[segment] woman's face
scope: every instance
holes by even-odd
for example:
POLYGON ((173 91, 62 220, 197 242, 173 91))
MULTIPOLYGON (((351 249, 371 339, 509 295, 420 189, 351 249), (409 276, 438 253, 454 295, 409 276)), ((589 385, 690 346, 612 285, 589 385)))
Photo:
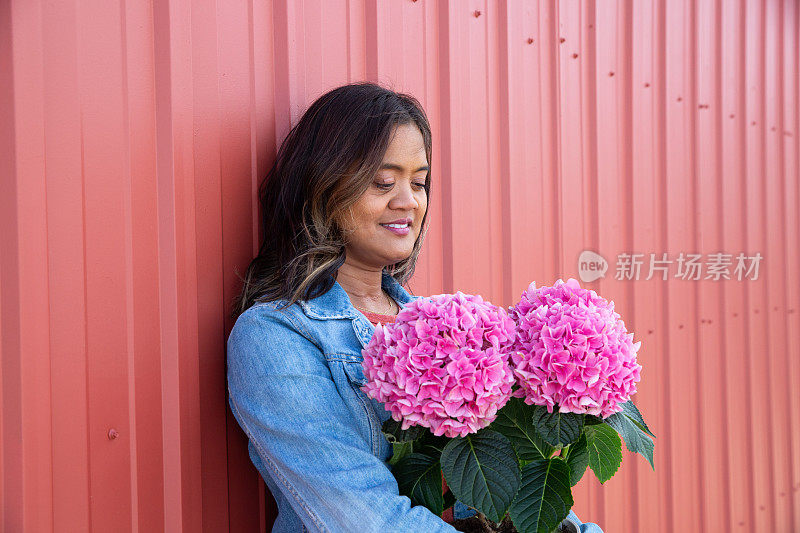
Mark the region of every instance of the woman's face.
POLYGON ((422 135, 414 124, 404 124, 396 127, 394 136, 389 145, 381 167, 369 187, 352 207, 352 218, 345 221, 345 228, 351 232, 346 250, 346 262, 368 268, 379 268, 402 261, 410 256, 415 242, 420 233, 422 220, 427 208, 427 192, 425 188, 425 180, 428 170, 428 163, 422 135), (391 223, 400 224, 401 228, 387 227, 391 223))

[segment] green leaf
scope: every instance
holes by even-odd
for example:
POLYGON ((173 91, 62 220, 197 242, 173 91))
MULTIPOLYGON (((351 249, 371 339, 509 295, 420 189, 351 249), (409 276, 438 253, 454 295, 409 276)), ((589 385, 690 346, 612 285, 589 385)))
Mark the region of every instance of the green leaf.
POLYGON ((388 463, 393 466, 403 458, 409 455, 413 452, 413 442, 396 442, 392 444, 393 450, 393 454, 388 463))
POLYGON ((514 447, 519 458, 524 461, 540 459, 547 459, 552 455, 556 448, 545 442, 538 434, 532 420, 533 406, 525 404, 521 398, 512 397, 498 412, 497 417, 489 427, 506 436, 514 447))
POLYGON ((443 449, 451 439, 444 436, 435 436, 431 431, 426 431, 414 444, 415 451, 436 457, 440 457, 443 449))
POLYGON ((412 453, 399 461, 391 470, 397 480, 400 494, 408 496, 411 500, 413 505, 422 505, 441 517, 444 508, 444 500, 442 489, 441 468, 439 463, 435 458, 419 453, 412 453))
POLYGON ((631 400, 622 404, 623 413, 635 423, 641 430, 649 435, 654 438, 657 438, 650 430, 644 421, 642 416, 640 412, 636 406, 631 400))
POLYGON ((569 447, 567 455, 565 459, 570 469, 570 485, 575 486, 583 476, 589 464, 589 452, 587 439, 585 434, 582 434, 578 441, 569 447))
POLYGON ((580 437, 584 424, 584 414, 562 413, 558 412, 558 406, 554 407, 554 411, 550 414, 545 406, 535 406, 532 418, 532 421, 540 437, 549 444, 556 447, 562 447, 576 441, 580 437))
POLYGON ((595 425, 604 423, 604 420, 602 418, 592 415, 590 415, 586 414, 584 422, 586 426, 591 425, 595 425))
POLYGON ((401 430, 402 422, 398 422, 390 417, 382 424, 382 431, 390 443, 401 442, 408 442, 416 440, 426 432, 428 428, 421 426, 412 426, 405 430, 401 430))
POLYGON ((521 476, 518 460, 510 441, 500 433, 485 428, 476 433, 451 439, 442 452, 441 463, 445 478, 450 489, 459 501, 482 512, 486 517, 495 522, 499 522, 510 505, 519 487, 521 476))
POLYGON ((589 453, 589 466, 594 472, 601 483, 604 483, 613 476, 620 466, 622 459, 621 441, 619 435, 610 426, 604 424, 585 427, 585 432, 589 453))
POLYGON ((622 437, 628 449, 634 453, 639 453, 646 458, 654 469, 653 455, 654 449, 654 443, 652 439, 633 419, 629 417, 623 411, 610 416, 605 419, 606 424, 616 430, 618 434, 622 437))
POLYGON ((522 471, 522 480, 520 489, 510 508, 509 513, 516 529, 521 533, 549 533, 555 530, 558 526, 567 516, 574 503, 570 487, 570 471, 565 461, 557 457, 546 460, 536 460, 525 466, 522 471))

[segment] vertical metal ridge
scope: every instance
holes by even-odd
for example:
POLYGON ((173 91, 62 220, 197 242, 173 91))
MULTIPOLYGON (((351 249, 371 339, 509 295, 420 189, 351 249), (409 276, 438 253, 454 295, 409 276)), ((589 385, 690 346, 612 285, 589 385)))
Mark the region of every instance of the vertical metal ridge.
POLYGON ((775 71, 775 77, 770 77, 774 85, 773 111, 775 120, 770 126, 773 149, 777 156, 773 161, 775 173, 773 177, 777 181, 773 189, 773 194, 767 200, 772 206, 769 210, 772 220, 770 234, 773 239, 773 246, 779 256, 776 270, 783 282, 779 283, 773 275, 773 282, 769 285, 773 300, 770 309, 776 335, 769 335, 775 344, 776 357, 772 359, 778 366, 777 379, 780 385, 777 391, 775 405, 782 404, 783 408, 777 410, 781 420, 776 426, 778 434, 772 440, 777 449, 775 454, 780 464, 775 468, 781 475, 775 484, 777 512, 776 519, 778 528, 791 528, 795 520, 795 511, 791 503, 793 462, 791 444, 791 415, 789 406, 791 401, 789 372, 790 366, 787 347, 789 343, 788 332, 786 325, 786 295, 784 290, 788 277, 786 269, 787 254, 783 244, 786 239, 784 223, 785 215, 782 200, 785 196, 785 186, 784 163, 785 158, 784 141, 784 122, 783 111, 785 103, 784 84, 784 56, 783 39, 786 26, 782 1, 776 0, 771 6, 772 19, 777 26, 776 31, 771 34, 774 58, 767 64, 772 64, 775 71))
POLYGON ((513 276, 512 268, 511 209, 511 188, 510 165, 511 126, 509 119, 511 115, 509 92, 513 86, 509 70, 510 47, 521 45, 513 41, 509 27, 509 19, 513 8, 507 3, 502 3, 496 9, 498 20, 499 75, 497 91, 498 97, 498 110, 505 120, 501 121, 499 149, 501 189, 501 226, 500 231, 502 255, 501 260, 501 280, 500 305, 505 307, 514 304, 511 283, 513 276))
MULTIPOLYGON (((620 25, 624 33, 624 40, 621 46, 621 72, 624 83, 622 98, 623 102, 622 135, 622 159, 621 164, 624 170, 624 189, 622 193, 625 210, 625 235, 624 240, 627 250, 636 251, 634 235, 635 227, 634 199, 633 142, 633 94, 634 78, 633 55, 634 51, 633 30, 633 0, 621 0, 621 20, 620 25)), ((629 502, 629 512, 625 515, 627 528, 632 531, 641 531, 639 501, 637 497, 639 484, 638 475, 641 463, 637 461, 627 465, 629 474, 625 501, 629 502)), ((631 321, 637 332, 642 330, 637 325, 641 322, 635 318, 638 308, 636 304, 636 286, 632 286, 626 293, 626 307, 630 313, 631 321)), ((592 203, 597 206, 597 200, 592 203)))
POLYGON ((454 270, 454 249, 452 223, 453 216, 452 195, 453 184, 452 179, 452 119, 451 98, 452 90, 451 86, 452 70, 450 55, 451 25, 451 0, 446 0, 437 3, 439 18, 439 37, 438 48, 440 67, 440 123, 441 139, 440 143, 441 157, 441 189, 443 259, 442 272, 442 290, 449 293, 454 292, 453 282, 454 270))
POLYGON ((589 205, 587 207, 588 230, 586 234, 589 246, 598 251, 600 240, 598 165, 598 153, 597 130, 598 126, 597 109, 597 43, 596 39, 597 17, 597 4, 593 2, 584 2, 582 6, 582 32, 581 57, 586 58, 581 62, 584 65, 582 75, 586 95, 581 95, 585 115, 583 133, 584 145, 583 152, 587 161, 584 172, 587 177, 589 205))
MULTIPOLYGON (((499 112, 502 107, 504 88, 508 86, 508 78, 503 76, 502 63, 507 60, 508 49, 503 47, 503 42, 507 40, 507 30, 500 5, 484 3, 486 16, 481 18, 482 32, 486 39, 487 52, 484 56, 485 90, 487 103, 486 124, 486 151, 487 155, 486 166, 488 175, 496 175, 495 179, 487 180, 487 196, 490 200, 488 241, 490 256, 505 258, 508 254, 504 246, 509 237, 504 232, 504 220, 508 205, 504 199, 504 191, 508 184, 508 176, 503 170, 503 166, 507 161, 502 154, 507 142, 498 142, 498 138, 502 138, 504 114, 499 112), (499 170, 499 175, 494 174, 495 169, 499 170)), ((505 262, 499 265, 494 261, 488 261, 490 281, 487 289, 491 301, 503 302, 506 283, 504 273, 506 269, 505 262)))
MULTIPOLYGON (((658 242, 662 250, 671 251, 669 247, 667 196, 668 186, 668 164, 666 144, 667 136, 667 107, 668 103, 667 82, 668 78, 666 55, 667 32, 666 3, 658 0, 652 0, 655 14, 656 47, 656 65, 654 69, 657 73, 655 87, 656 94, 655 101, 657 120, 655 145, 656 155, 656 166, 658 173, 657 196, 654 200, 658 210, 657 220, 659 221, 658 242)), ((668 312, 669 298, 668 287, 663 284, 658 286, 659 300, 662 304, 657 312, 660 329, 663 333, 663 343, 661 351, 660 368, 663 383, 661 402, 661 419, 664 426, 661 434, 672 435, 672 423, 670 415, 672 383, 667 355, 671 352, 669 333, 671 331, 668 312)), ((664 518, 664 532, 674 532, 674 514, 676 510, 674 499, 674 463, 672 450, 668 442, 663 442, 659 453, 665 458, 663 462, 668 475, 663 477, 664 483, 662 494, 662 514, 664 518)))
MULTIPOLYGON (((550 53, 545 55, 547 67, 551 67, 540 77, 551 82, 543 84, 547 88, 546 95, 542 100, 552 102, 555 111, 547 114, 555 140, 552 144, 550 156, 554 172, 552 178, 550 196, 554 199, 551 226, 555 233, 552 252, 553 262, 551 262, 553 275, 563 271, 562 259, 563 247, 563 238, 561 228, 561 213, 562 197, 560 184, 561 180, 560 124, 558 117, 560 113, 559 98, 558 99, 560 74, 558 70, 557 52, 552 44, 546 51, 550 53)), ((543 17, 546 21, 544 31, 540 32, 540 43, 546 40, 554 43, 558 33, 555 29, 558 28, 559 11, 557 6, 548 1, 539 7, 543 7, 545 13, 544 18, 540 12, 540 24, 543 17)))
MULTIPOLYGON (((258 139, 258 114, 256 72, 257 72, 255 44, 255 19, 254 0, 247 1, 248 53, 250 96, 250 139, 251 161, 250 190, 252 194, 251 217, 254 229, 252 233, 252 254, 254 258, 259 252, 259 228, 261 224, 259 218, 259 182, 267 177, 261 175, 258 157, 259 152, 258 139)), ((267 533, 267 497, 264 480, 258 479, 258 524, 260 532, 267 533)), ((223 224, 224 195, 222 185, 223 167, 220 157, 219 179, 219 229, 221 238, 219 264, 225 265, 224 257, 226 246, 225 233, 222 228, 223 224)), ((231 474, 226 477, 225 495, 226 501, 225 507, 227 522, 230 531, 236 529, 232 524, 231 499, 231 474)), ((223 323, 228 323, 228 309, 231 299, 224 297, 224 269, 220 269, 223 275, 220 282, 223 287, 222 295, 222 305, 224 312, 223 323)), ((236 420, 229 416, 226 404, 223 416, 226 426, 237 424, 236 420)), ((223 353, 227 354, 227 345, 225 334, 229 329, 223 327, 221 343, 223 353)), ((229 440, 225 438, 224 442, 226 454, 231 453, 229 440)), ((224 396, 227 397, 227 376, 225 376, 224 396)), ((222 153, 222 136, 220 135, 220 153, 222 153)), ((225 465, 229 472, 230 466, 226 460, 225 465)), ((217 56, 219 64, 219 47, 217 47, 217 56)), ((222 367, 227 370, 227 361, 222 367)), ((204 528, 212 528, 204 523, 204 528)), ((348 18, 348 36, 349 34, 349 16, 348 18)))
POLYGON ((161 424, 162 436, 164 508, 164 527, 168 530, 180 530, 183 525, 182 515, 181 470, 180 443, 175 441, 175 437, 180 437, 180 413, 179 363, 177 359, 179 348, 177 310, 177 289, 175 188, 175 153, 181 148, 175 146, 174 135, 175 126, 173 84, 178 76, 173 67, 176 52, 173 48, 175 37, 172 30, 187 30, 182 26, 173 26, 172 19, 180 14, 178 2, 154 4, 153 12, 154 24, 154 50, 156 61, 154 66, 155 114, 156 142, 158 147, 156 160, 158 229, 158 258, 160 331, 159 335, 161 388, 160 392, 162 419, 161 424))
MULTIPOLYGON (((765 219, 763 211, 763 199, 751 195, 764 196, 763 185, 764 167, 764 102, 763 98, 764 76, 764 48, 763 44, 765 23, 762 5, 752 0, 748 4, 748 33, 747 56, 748 66, 746 79, 748 99, 747 111, 750 133, 747 140, 748 159, 747 178, 748 215, 754 213, 749 221, 747 235, 748 253, 755 253, 763 243, 765 219), (753 89, 760 88, 760 94, 753 89)), ((762 371, 755 358, 751 357, 751 374, 753 378, 753 415, 763 414, 766 435, 760 435, 755 427, 752 466, 754 473, 755 498, 753 504, 754 526, 758 529, 769 530, 775 527, 772 509, 773 498, 773 470, 768 455, 762 464, 767 435, 771 434, 772 420, 770 409, 765 413, 760 413, 756 399, 769 394, 768 385, 763 382, 762 371)), ((748 315, 750 354, 758 341, 756 333, 763 330, 759 325, 764 322, 759 312, 764 312, 765 292, 761 287, 763 282, 755 286, 747 286, 749 306, 758 305, 748 315)), ((759 422, 760 416, 754 416, 751 423, 759 422)))
MULTIPOLYGON (((51 305, 52 298, 51 271, 51 264, 48 258, 43 264, 43 294, 46 298, 41 302, 42 308, 42 314, 40 318, 46 326, 46 330, 40 333, 47 339, 47 350, 40 354, 31 354, 42 358, 42 366, 46 362, 46 369, 47 391, 39 394, 47 394, 46 415, 42 413, 47 420, 37 421, 48 430, 45 436, 38 432, 38 438, 43 438, 49 440, 47 448, 49 452, 45 466, 49 468, 49 472, 41 474, 40 482, 46 479, 49 483, 49 491, 41 490, 48 493, 46 502, 37 501, 37 505, 44 504, 46 510, 49 506, 47 516, 39 516, 38 527, 47 526, 54 529, 55 519, 55 504, 54 500, 55 486, 53 455, 54 448, 53 389, 52 355, 51 351, 53 332, 53 325, 51 305)), ((39 2, 39 28, 40 33, 37 37, 41 48, 40 57, 40 80, 42 84, 38 96, 42 110, 41 136, 42 176, 41 206, 44 253, 49 256, 50 219, 48 206, 47 173, 47 117, 45 116, 44 71, 45 60, 44 53, 45 38, 43 34, 44 26, 44 17, 41 4, 39 2)), ((40 371, 45 372, 44 368, 40 371)))
MULTIPOLYGON (((696 147, 695 171, 697 223, 695 233, 697 251, 705 254, 716 253, 722 250, 719 202, 721 191, 719 187, 719 153, 720 149, 718 124, 721 105, 719 95, 719 55, 717 31, 719 20, 715 1, 695 6, 696 31, 694 41, 695 48, 696 104, 691 107, 696 126, 692 129, 697 140, 691 144, 696 147), (697 142, 704 138, 707 142, 697 142)), ((724 381, 724 362, 721 356, 721 340, 719 327, 722 301, 720 285, 703 273, 702 281, 696 284, 699 322, 696 353, 705 355, 695 357, 698 364, 698 397, 702 406, 698 418, 701 441, 703 479, 701 497, 701 514, 704 528, 722 527, 728 519, 727 515, 721 520, 702 509, 724 509, 724 480, 727 461, 724 454, 724 446, 714 446, 722 430, 725 412, 721 381, 724 381)))
MULTIPOLYGON (((760 155, 759 181, 760 211, 761 246, 755 252, 760 252, 762 247, 766 247, 768 239, 768 192, 766 183, 768 166, 767 139, 768 132, 767 115, 767 51, 766 46, 768 13, 767 6, 763 2, 760 7, 760 29, 759 52, 760 58, 758 76, 759 95, 758 110, 759 135, 758 144, 760 155)), ((768 470, 769 481, 767 487, 769 496, 765 505, 768 515, 768 522, 773 530, 777 527, 775 508, 776 504, 776 467, 773 456, 769 459, 768 470)), ((769 323, 770 297, 769 286, 765 285, 763 289, 763 319, 764 327, 762 331, 770 331, 769 323)), ((770 437, 774 434, 775 417, 772 409, 766 409, 767 415, 767 433, 770 437)), ((769 342, 765 342, 766 364, 766 375, 768 382, 771 378, 771 355, 769 342)), ((770 384, 766 383, 764 395, 769 400, 771 389, 770 384)), ((768 443, 773 439, 768 438, 768 443)))
MULTIPOLYGON (((289 47, 288 11, 287 0, 274 0, 272 13, 274 22, 273 33, 273 39, 276 44, 274 61, 275 65, 274 79, 275 87, 275 112, 276 130, 285 134, 291 129, 291 112, 290 107, 291 99, 287 85, 290 83, 289 47), (282 47, 276 46, 282 43, 282 47)), ((275 150, 279 149, 281 142, 276 137, 275 150)))
MULTIPOLYGON (((784 133, 789 139, 786 143, 791 162, 785 179, 793 181, 794 196, 790 197, 788 192, 784 201, 785 228, 792 228, 796 239, 798 231, 798 214, 800 210, 800 37, 800 6, 792 0, 786 0, 784 5, 793 7, 790 30, 791 37, 784 37, 784 53, 787 48, 793 52, 784 58, 784 67, 789 69, 787 76, 791 81, 784 80, 784 86, 792 104, 791 116, 787 113, 788 124, 784 133), (789 205, 793 207, 793 225, 787 220, 790 212, 789 205)), ((796 341, 800 334, 800 295, 796 274, 800 269, 800 254, 798 250, 800 243, 791 241, 787 231, 783 245, 791 252, 789 265, 792 269, 789 274, 790 283, 786 314, 790 363, 789 370, 793 384, 790 390, 796 390, 800 385, 800 348, 796 341)), ((796 438, 800 430, 800 413, 796 402, 789 403, 791 424, 789 433, 792 437, 792 451, 793 457, 790 500, 794 513, 793 530, 800 530, 800 439, 796 438)))
MULTIPOLYGON (((588 191, 584 196, 589 204, 581 206, 587 211, 584 223, 584 238, 593 251, 600 252, 605 233, 601 230, 601 219, 605 213, 601 205, 604 196, 601 192, 602 180, 601 176, 600 151, 601 109, 610 103, 601 100, 606 96, 599 93, 601 85, 601 69, 598 65, 601 45, 604 49, 608 44, 603 43, 599 44, 597 35, 604 11, 599 11, 595 2, 583 3, 586 18, 581 25, 582 29, 581 36, 586 35, 586 46, 582 46, 580 53, 585 59, 584 75, 586 81, 581 84, 588 94, 585 98, 587 103, 581 113, 586 113, 583 126, 582 138, 586 140, 586 146, 582 147, 589 164, 583 167, 584 176, 583 182, 588 191), (583 26, 587 26, 587 30, 583 30, 583 26), (588 31, 590 24, 592 31, 588 31)), ((621 524, 615 523, 612 527, 608 523, 607 503, 602 486, 593 483, 589 487, 588 494, 593 515, 584 519, 600 523, 607 529, 620 528, 621 524)), ((599 286, 606 280, 602 278, 594 282, 594 288, 601 292, 599 286)), ((615 2, 608 8, 617 10, 620 4, 615 2)), ((559 269, 568 268, 566 264, 559 269)))
POLYGON ((130 480, 131 502, 131 527, 133 531, 139 531, 138 476, 137 422, 134 328, 133 275, 134 271, 132 226, 133 222, 131 180, 131 145, 129 112, 128 59, 126 0, 119 0, 121 63, 122 120, 123 172, 123 212, 121 217, 123 224, 125 264, 125 314, 127 374, 128 398, 128 409, 127 432, 130 436, 130 480))
MULTIPOLYGON (((747 131, 749 123, 747 104, 747 15, 746 0, 742 0, 725 6, 736 5, 734 25, 739 37, 736 51, 737 59, 734 63, 737 83, 739 90, 735 95, 734 119, 739 116, 737 145, 739 149, 735 156, 738 160, 738 181, 735 185, 739 190, 739 199, 738 212, 744 215, 748 212, 747 177, 748 160, 747 145, 747 131)), ((755 504, 755 488, 754 469, 752 465, 754 441, 752 431, 745 431, 743 451, 745 467, 739 470, 732 460, 729 464, 731 473, 743 471, 745 482, 737 484, 744 487, 744 498, 737 502, 744 510, 740 519, 731 524, 737 529, 754 527, 756 519, 754 514, 755 504)), ((749 315, 749 291, 745 287, 736 287, 736 291, 731 291, 734 297, 738 296, 742 303, 742 308, 734 314, 742 316, 736 323, 744 325, 739 327, 743 341, 743 362, 742 367, 744 379, 741 385, 744 391, 743 416, 744 420, 752 420, 752 383, 748 376, 751 365, 750 338, 748 325, 749 315)), ((733 225, 733 229, 738 231, 739 251, 749 252, 747 229, 748 222, 746 216, 740 216, 738 225, 733 225)))
MULTIPOLYGON (((87 265, 87 247, 86 194, 85 133, 83 98, 79 94, 80 120, 80 148, 81 170, 81 218, 82 224, 81 233, 82 237, 83 283, 84 315, 83 319, 84 329, 84 346, 86 350, 84 357, 84 371, 85 395, 87 458, 87 492, 91 501, 93 489, 91 474, 93 467, 92 454, 91 423, 91 404, 89 390, 90 376, 88 352, 89 340, 89 317, 88 304, 89 298, 88 294, 89 276, 87 265)), ((91 506, 88 515, 88 523, 91 532, 94 521, 91 506)), ((80 50, 80 43, 78 43, 78 53, 80 50)))
MULTIPOLYGON (((697 139, 698 121, 696 110, 698 106, 698 14, 699 4, 689 0, 685 4, 689 21, 686 38, 688 51, 688 81, 689 93, 686 98, 688 110, 688 129, 690 140, 688 147, 689 169, 691 176, 688 180, 693 192, 688 196, 691 203, 689 238, 693 249, 691 253, 704 252, 700 247, 699 226, 700 189, 699 180, 697 139)), ((705 510, 708 506, 705 489, 707 482, 706 467, 707 463, 705 459, 708 451, 702 440, 704 434, 703 427, 704 418, 707 414, 705 409, 698 409, 694 422, 696 434, 699 436, 701 444, 698 451, 699 461, 697 476, 698 513, 701 520, 706 517, 705 510)), ((693 357, 695 380, 695 393, 698 403, 703 400, 702 369, 700 356, 693 357)), ((690 289, 695 320, 701 316, 701 289, 696 282, 690 289)), ((694 331, 691 341, 695 349, 695 354, 701 354, 701 334, 699 329, 694 331)))
POLYGON ((18 67, 15 63, 14 44, 14 7, 11 2, 1 2, 0 7, 0 67, 7 77, 7 82, 0 84, 0 110, 6 126, 0 130, 0 147, 7 156, 0 158, 0 171, 4 177, 0 182, 0 246, 4 250, 0 257, 0 378, 2 385, 0 389, 0 455, 0 496, 2 496, 3 526, 6 531, 23 527, 25 519, 23 489, 24 473, 21 458, 22 427, 21 400, 22 394, 21 371, 21 317, 18 311, 21 301, 22 285, 19 276, 19 185, 18 158, 16 148, 19 114, 16 108, 18 67))
MULTIPOLYGON (((725 250, 725 218, 724 214, 723 153, 724 148, 723 125, 726 112, 723 106, 725 99, 723 95, 723 73, 724 67, 722 31, 723 25, 722 0, 715 0, 713 10, 714 30, 713 43, 715 54, 713 61, 716 66, 714 80, 714 95, 716 104, 714 108, 714 125, 716 140, 716 149, 714 165, 716 177, 717 210, 716 223, 718 230, 718 244, 720 250, 725 250)), ((726 304, 726 291, 724 286, 720 291, 720 300, 717 309, 718 315, 716 319, 718 323, 717 344, 720 351, 720 361, 721 375, 720 380, 722 416, 719 422, 723 435, 730 435, 730 406, 727 401, 728 395, 728 374, 727 365, 728 355, 725 342, 725 332, 727 327, 726 304)), ((723 492, 720 496, 723 505, 722 509, 723 519, 721 526, 728 531, 732 530, 730 491, 730 472, 727 467, 730 463, 730 445, 727 438, 722 438, 722 488, 723 492)))
POLYGON ((379 82, 378 33, 378 5, 377 0, 366 0, 365 9, 365 21, 364 19, 366 43, 365 41, 366 61, 366 79, 375 82, 379 82))
MULTIPOLYGON (((353 82, 351 53, 351 37, 352 33, 351 24, 352 4, 352 0, 345 0, 345 8, 346 12, 345 25, 346 45, 346 55, 347 59, 346 64, 346 79, 348 83, 353 82)), ((426 61, 422 62, 426 64, 426 61)))

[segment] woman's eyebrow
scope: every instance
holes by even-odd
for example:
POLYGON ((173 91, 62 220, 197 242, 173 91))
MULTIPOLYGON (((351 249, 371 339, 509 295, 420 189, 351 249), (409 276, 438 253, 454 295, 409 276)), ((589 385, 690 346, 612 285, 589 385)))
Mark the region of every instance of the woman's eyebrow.
MULTIPOLYGON (((379 168, 381 169, 401 171, 401 172, 405 169, 400 165, 389 163, 385 163, 379 168)), ((413 173, 424 171, 428 171, 430 167, 426 165, 418 168, 413 173)))

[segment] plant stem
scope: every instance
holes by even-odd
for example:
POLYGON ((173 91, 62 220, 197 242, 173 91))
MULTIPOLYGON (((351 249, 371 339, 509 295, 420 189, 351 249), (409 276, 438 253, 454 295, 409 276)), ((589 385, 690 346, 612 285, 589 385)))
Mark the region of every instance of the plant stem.
POLYGON ((498 530, 499 526, 489 519, 482 513, 479 512, 477 516, 480 522, 490 530, 490 531, 494 532, 498 530))
POLYGON ((565 447, 561 449, 561 453, 560 456, 566 461, 568 458, 568 456, 570 448, 571 445, 566 445, 565 447))

